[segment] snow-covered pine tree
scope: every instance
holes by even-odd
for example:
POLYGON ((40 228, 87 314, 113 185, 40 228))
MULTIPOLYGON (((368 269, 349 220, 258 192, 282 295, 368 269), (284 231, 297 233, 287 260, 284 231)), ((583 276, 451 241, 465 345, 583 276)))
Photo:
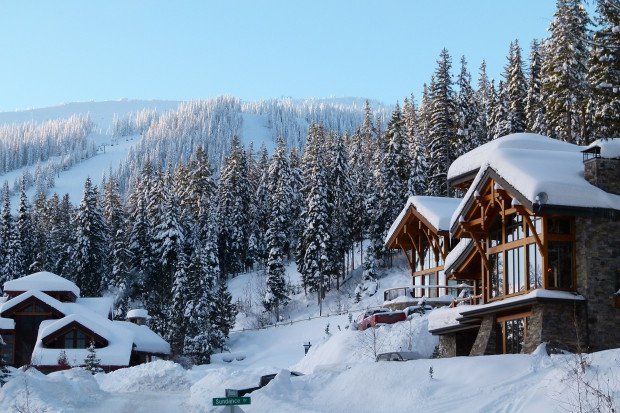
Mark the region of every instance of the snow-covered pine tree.
POLYGON ((14 220, 11 212, 10 199, 8 184, 5 184, 4 191, 4 200, 1 218, 0 219, 0 241, 3 245, 2 250, 3 255, 2 260, 2 283, 19 277, 21 268, 20 258, 22 253, 21 244, 14 220))
POLYGON ((36 257, 32 241, 33 231, 32 208, 26 195, 25 179, 22 178, 20 188, 20 200, 16 225, 16 231, 21 249, 20 257, 18 257, 18 276, 22 276, 28 274, 30 265, 35 261, 36 257))
POLYGON ((428 147, 429 153, 427 158, 429 179, 428 194, 435 196, 450 196, 450 188, 447 182, 447 172, 450 164, 454 160, 454 156, 451 152, 456 133, 456 107, 450 71, 451 67, 451 58, 447 50, 443 49, 437 62, 438 66, 434 74, 429 91, 430 104, 429 135, 430 142, 428 147))
POLYGON ((221 279, 217 281, 217 285, 212 303, 211 312, 211 317, 213 328, 217 333, 213 334, 212 338, 213 342, 213 349, 219 347, 223 352, 225 344, 225 340, 229 338, 230 331, 234 326, 237 313, 237 309, 232 300, 232 296, 228 290, 227 285, 225 280, 221 279), (214 340, 219 337, 222 342, 218 343, 214 340))
POLYGON ((84 296, 100 296, 102 292, 101 286, 102 276, 105 270, 105 265, 108 258, 108 244, 106 223, 99 204, 97 187, 92 185, 89 177, 85 181, 84 194, 75 217, 75 246, 71 260, 74 268, 73 279, 84 296))
POLYGON ((557 9, 549 28, 550 34, 545 43, 545 57, 542 68, 542 91, 546 109, 547 120, 551 136, 568 142, 577 143, 587 140, 585 125, 585 106, 588 102, 589 86, 586 78, 587 74, 588 45, 589 39, 588 25, 590 21, 580 0, 556 0, 557 9))
POLYGON ((322 126, 310 125, 304 158, 304 165, 306 206, 303 216, 305 220, 303 227, 303 234, 298 249, 301 253, 301 267, 298 261, 298 268, 302 276, 302 282, 305 288, 309 288, 311 292, 317 292, 317 299, 320 307, 327 284, 327 275, 325 271, 328 266, 328 258, 326 247, 329 241, 329 217, 332 206, 329 202, 328 193, 327 170, 325 156, 325 132, 322 126))
POLYGON ((478 137, 478 122, 480 118, 479 109, 479 104, 471 85, 471 76, 467 69, 467 62, 464 55, 461 59, 461 69, 457 79, 458 92, 457 99, 457 130, 454 145, 452 151, 455 158, 479 146, 478 137))
POLYGON ((267 292, 263 302, 265 308, 269 311, 275 311, 276 321, 280 320, 279 310, 289 302, 286 285, 284 263, 287 246, 287 229, 291 224, 290 209, 289 205, 292 195, 290 188, 290 169, 284 141, 280 136, 277 141, 277 146, 268 169, 267 180, 267 189, 270 194, 270 213, 268 221, 268 229, 266 234, 268 251, 268 257, 265 272, 267 276, 267 292))
POLYGON ((508 135, 510 133, 509 102, 508 95, 506 86, 503 81, 500 80, 498 87, 497 93, 494 100, 491 112, 491 122, 493 126, 490 130, 492 139, 496 139, 500 137, 508 135))
POLYGON ((526 130, 534 133, 545 134, 546 130, 545 109, 541 94, 542 82, 541 75, 542 59, 540 45, 537 39, 534 39, 531 44, 531 50, 529 58, 530 63, 529 68, 529 76, 527 80, 527 95, 525 103, 526 126, 526 130))
POLYGON ((508 111, 509 133, 525 132, 526 128, 526 122, 525 103, 527 95, 527 88, 525 76, 523 70, 523 63, 520 46, 518 44, 518 39, 513 42, 511 42, 507 65, 504 67, 505 71, 503 75, 505 79, 505 85, 507 90, 508 100, 508 111))
POLYGON ((617 1, 598 0, 596 8, 597 14, 595 18, 596 26, 592 40, 592 46, 588 62, 589 69, 587 77, 592 89, 590 100, 589 109, 593 118, 593 127, 592 136, 599 138, 615 138, 620 137, 620 31, 620 6, 617 1))
POLYGON ((489 133, 488 128, 490 111, 493 91, 491 89, 491 85, 486 72, 486 61, 483 60, 479 69, 479 75, 477 83, 477 90, 475 91, 479 108, 479 119, 477 120, 480 130, 476 133, 477 137, 477 146, 486 143, 489 139, 489 133))
POLYGON ((89 346, 87 349, 88 353, 84 361, 85 370, 89 371, 92 375, 103 372, 103 370, 101 367, 101 360, 97 357, 95 343, 91 341, 89 346))
POLYGON ((220 219, 219 226, 219 256, 221 272, 225 276, 234 276, 244 270, 249 236, 249 219, 250 189, 248 177, 248 164, 247 157, 238 137, 234 135, 229 156, 225 158, 220 174, 218 189, 219 210, 218 215, 220 219))
POLYGON ((194 298, 188 278, 189 266, 189 262, 187 257, 182 251, 176 261, 176 267, 172 286, 168 328, 165 336, 171 346, 171 350, 173 354, 178 354, 182 352, 187 331, 186 310, 188 303, 194 298))
POLYGON ((336 288, 340 290, 340 278, 344 279, 346 275, 346 257, 348 252, 352 247, 352 224, 353 218, 350 206, 353 201, 352 193, 353 187, 347 154, 344 144, 344 139, 337 134, 333 134, 329 141, 329 163, 331 167, 328 172, 329 192, 329 201, 332 206, 330 220, 330 240, 328 250, 330 268, 329 273, 332 279, 336 280, 336 288))

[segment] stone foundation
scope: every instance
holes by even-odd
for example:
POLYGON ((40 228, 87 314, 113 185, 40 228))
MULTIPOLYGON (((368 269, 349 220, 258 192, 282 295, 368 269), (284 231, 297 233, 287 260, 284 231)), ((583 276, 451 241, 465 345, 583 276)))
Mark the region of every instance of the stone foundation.
POLYGON ((477 331, 466 331, 457 333, 441 335, 439 337, 439 353, 441 358, 464 356, 468 356, 470 353, 475 340, 477 336, 477 331))
POLYGON ((558 352, 564 350, 571 352, 586 351, 587 347, 587 329, 585 321, 585 302, 575 301, 576 302, 546 303, 537 303, 532 306, 527 328, 527 335, 523 344, 522 353, 531 353, 543 342, 547 342, 547 348, 553 352, 558 352))

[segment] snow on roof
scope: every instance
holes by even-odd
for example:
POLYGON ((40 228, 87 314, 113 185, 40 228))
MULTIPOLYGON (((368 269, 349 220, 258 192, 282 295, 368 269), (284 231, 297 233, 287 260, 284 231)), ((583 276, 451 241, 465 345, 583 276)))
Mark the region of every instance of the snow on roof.
POLYGON ((458 259, 466 250, 472 242, 472 239, 468 238, 461 238, 457 244, 449 253, 444 261, 444 270, 450 269, 458 259))
POLYGON ((133 342, 136 346, 136 350, 144 352, 164 354, 170 354, 170 346, 167 342, 145 325, 138 325, 130 322, 122 321, 114 321, 114 324, 126 330, 129 335, 133 336, 133 342))
POLYGON ((611 209, 620 210, 620 196, 608 193, 585 180, 581 150, 579 146, 534 134, 512 134, 484 145, 464 155, 455 161, 456 166, 453 172, 453 177, 458 176, 455 172, 463 171, 475 165, 481 166, 475 179, 463 200, 452 216, 452 226, 457 223, 467 202, 473 195, 488 169, 494 171, 532 204, 540 204, 540 194, 544 194, 545 199, 543 204, 556 206, 611 209))
POLYGON ((390 238, 391 238, 410 207, 413 206, 423 217, 427 219, 432 226, 439 231, 448 231, 451 217, 454 211, 460 203, 461 199, 441 197, 425 196, 411 196, 407 201, 406 205, 393 223, 385 239, 386 244, 390 238))
POLYGON ((85 307, 103 317, 107 318, 110 313, 113 309, 113 305, 114 299, 110 297, 89 297, 85 298, 78 298, 75 303, 85 307))
POLYGON ((617 139, 601 139, 597 140, 588 146, 586 150, 596 147, 600 147, 600 156, 603 158, 620 158, 620 139, 616 138, 617 139))
POLYGON ((537 289, 529 293, 518 295, 492 302, 484 305, 470 306, 463 311, 463 315, 467 316, 466 312, 482 309, 491 309, 497 307, 503 307, 507 305, 517 304, 523 301, 527 301, 533 299, 547 299, 560 300, 583 301, 586 299, 582 296, 573 292, 554 290, 537 289))
POLYGON ((5 330, 14 330, 15 328, 15 322, 13 319, 5 318, 0 318, 0 329, 5 330))
POLYGON ((457 158, 450 166, 448 172, 447 179, 451 180, 467 174, 474 173, 483 166, 495 151, 509 149, 528 149, 554 151, 558 150, 558 147, 567 145, 576 149, 578 146, 563 142, 537 134, 527 133, 512 134, 493 140, 470 151, 457 158))
POLYGON ((132 309, 127 312, 127 318, 149 318, 148 313, 148 311, 144 309, 132 309))
POLYGON ((103 326, 98 320, 94 320, 92 316, 91 317, 80 314, 73 313, 61 319, 55 320, 51 323, 48 323, 45 328, 39 328, 39 335, 42 340, 43 339, 63 328, 73 322, 76 322, 109 341, 111 336, 110 330, 103 326))
POLYGON ((55 309, 63 314, 67 314, 67 311, 65 307, 66 303, 62 303, 54 298, 40 291, 36 290, 30 290, 15 297, 7 301, 0 306, 0 314, 20 304, 30 298, 35 297, 46 304, 55 309))
POLYGON ((80 289, 72 282, 53 273, 42 271, 13 280, 5 282, 4 287, 4 291, 17 291, 15 292, 32 290, 45 291, 69 291, 73 293, 79 298, 80 289))
POLYGON ((460 324, 457 320, 462 317, 461 313, 471 310, 483 307, 483 305, 462 305, 451 308, 445 307, 438 308, 429 313, 428 320, 428 331, 432 332, 432 331, 454 326, 458 326, 460 324))
MULTIPOLYGON (((128 366, 130 358, 133 344, 131 335, 127 334, 127 330, 120 328, 110 328, 108 332, 108 346, 96 349, 96 356, 100 359, 101 365, 110 366, 128 366)), ((46 320, 41 323, 39 334, 32 356, 32 360, 38 365, 48 366, 58 364, 58 360, 61 350, 65 352, 68 361, 70 365, 75 366, 84 365, 84 360, 89 353, 87 349, 71 349, 45 348, 42 342, 42 332, 47 332, 49 327, 60 320, 46 320)), ((93 325, 90 321, 86 327, 92 330, 93 325)), ((113 321, 104 319, 110 323, 113 321)))

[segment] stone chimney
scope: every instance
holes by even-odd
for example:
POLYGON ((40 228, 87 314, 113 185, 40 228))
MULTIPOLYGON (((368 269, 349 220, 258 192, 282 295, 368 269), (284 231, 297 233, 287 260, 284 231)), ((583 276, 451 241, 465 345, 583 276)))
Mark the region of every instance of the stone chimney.
POLYGON ((620 195, 620 139, 609 139, 605 140, 598 140, 592 144, 585 150, 582 151, 584 164, 584 176, 587 181, 605 191, 613 194, 620 195))

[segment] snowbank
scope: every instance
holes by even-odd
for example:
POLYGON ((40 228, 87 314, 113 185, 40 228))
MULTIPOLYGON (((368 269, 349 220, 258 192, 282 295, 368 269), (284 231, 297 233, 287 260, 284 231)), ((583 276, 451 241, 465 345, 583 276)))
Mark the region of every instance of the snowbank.
POLYGON ((25 372, 18 370, 14 373, 12 379, 5 384, 0 392, 0 412, 35 412, 62 413, 81 412, 86 407, 92 407, 102 402, 106 394, 101 390, 90 372, 80 368, 45 375, 34 369, 30 369, 25 372))
POLYGON ((159 360, 153 362, 142 364, 134 367, 122 369, 106 374, 98 374, 96 377, 102 390, 113 392, 143 392, 166 391, 176 391, 189 389, 191 384, 190 377, 187 371, 177 364, 171 361, 159 360))

